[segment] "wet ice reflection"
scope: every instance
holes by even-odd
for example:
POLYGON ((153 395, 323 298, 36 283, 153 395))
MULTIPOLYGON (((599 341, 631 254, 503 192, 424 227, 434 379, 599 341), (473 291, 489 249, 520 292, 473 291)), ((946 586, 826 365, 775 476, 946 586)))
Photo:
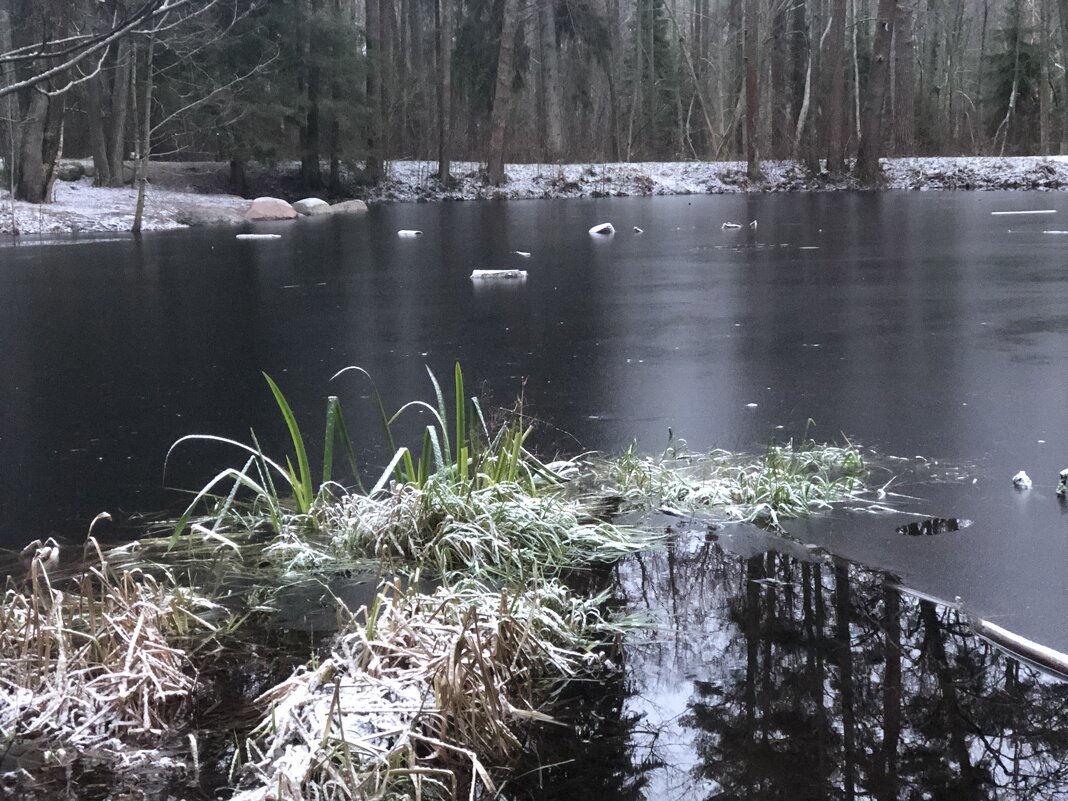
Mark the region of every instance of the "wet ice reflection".
POLYGON ((883 576, 813 554, 805 562, 794 553, 731 554, 701 531, 681 531, 667 550, 628 561, 617 574, 632 611, 649 614, 656 627, 633 637, 628 649, 626 713, 637 716, 630 735, 635 790, 648 799, 786 799, 1063 798, 1068 792, 1068 685, 1022 664, 975 635, 957 611, 897 593, 883 576))

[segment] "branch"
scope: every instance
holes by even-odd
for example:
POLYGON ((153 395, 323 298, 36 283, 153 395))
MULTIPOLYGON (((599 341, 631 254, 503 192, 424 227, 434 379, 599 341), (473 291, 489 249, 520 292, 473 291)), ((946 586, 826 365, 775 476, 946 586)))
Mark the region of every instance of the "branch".
MULTIPOLYGON (((72 56, 62 63, 24 80, 0 88, 0 98, 50 79, 72 68, 88 57, 107 47, 133 32, 147 21, 167 17, 170 13, 192 4, 195 0, 149 0, 131 18, 104 34, 94 43, 78 50, 72 56)), ((209 0, 212 4, 218 0, 209 0)), ((47 58, 50 56, 41 56, 38 58, 47 58)))
POLYGON ((151 129, 151 134, 157 133, 160 128, 177 117, 207 102, 222 92, 256 74, 273 62, 278 57, 277 53, 268 60, 258 64, 245 74, 236 77, 227 83, 216 87, 206 95, 193 101, 174 111, 166 117, 156 123, 151 129))

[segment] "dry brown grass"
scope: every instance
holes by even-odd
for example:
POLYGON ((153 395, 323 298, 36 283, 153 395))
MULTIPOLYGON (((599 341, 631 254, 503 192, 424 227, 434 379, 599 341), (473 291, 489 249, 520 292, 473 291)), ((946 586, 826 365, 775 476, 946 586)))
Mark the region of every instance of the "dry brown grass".
POLYGON ((551 720, 543 711, 564 682, 603 668, 596 644, 612 627, 599 615, 599 599, 577 599, 560 583, 551 581, 519 593, 494 592, 475 584, 441 589, 430 595, 404 590, 399 583, 385 587, 374 609, 355 620, 338 636, 328 660, 295 675, 259 699, 272 709, 248 747, 246 781, 252 787, 234 797, 242 801, 295 798, 328 800, 403 797, 428 798, 474 798, 482 790, 493 794, 496 768, 506 766, 522 750, 524 733, 531 723, 551 720))
POLYGON ((7 743, 38 744, 46 764, 66 764, 83 758, 130 762, 139 747, 149 747, 180 723, 197 687, 195 671, 186 652, 174 644, 177 638, 202 625, 193 596, 138 570, 113 570, 94 539, 88 540, 86 564, 80 574, 54 581, 46 564, 51 554, 43 548, 29 555, 28 573, 21 582, 9 578, 0 613, 0 728, 7 743))

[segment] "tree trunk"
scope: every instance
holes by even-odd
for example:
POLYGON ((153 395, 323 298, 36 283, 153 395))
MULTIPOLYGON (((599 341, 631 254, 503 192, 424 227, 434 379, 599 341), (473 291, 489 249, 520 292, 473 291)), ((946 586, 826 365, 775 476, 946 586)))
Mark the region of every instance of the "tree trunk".
MULTIPOLYGON (((1062 114, 1060 138, 1060 154, 1068 154, 1068 69, 1061 70, 1062 78, 1062 114)), ((1068 0, 1058 0, 1062 48, 1062 52, 1068 51, 1068 0)))
POLYGON ((771 81, 770 99, 771 103, 771 149, 770 154, 772 158, 785 158, 789 151, 789 145, 790 93, 788 89, 788 55, 786 43, 787 19, 787 11, 784 3, 773 2, 771 38, 769 49, 771 81))
POLYGON ((232 193, 242 197, 249 197, 249 192, 245 167, 245 161, 243 157, 235 153, 230 158, 229 182, 230 190, 232 193))
POLYGON ((381 105, 381 92, 383 66, 381 48, 380 0, 366 0, 366 26, 365 30, 367 55, 366 96, 370 109, 367 139, 367 155, 365 165, 365 179, 372 184, 381 180, 383 165, 382 147, 383 143, 383 115, 381 105))
POLYGON ((147 47, 141 124, 137 147, 138 159, 136 179, 137 189, 137 198, 132 230, 133 234, 140 234, 142 225, 151 145, 151 111, 154 87, 154 77, 153 70, 155 39, 150 37, 147 47))
POLYGON ((547 162, 555 162, 563 156, 564 147, 562 113, 560 90, 558 54, 555 19, 555 0, 538 0, 538 16, 540 27, 541 69, 544 103, 544 111, 545 153, 547 162))
POLYGON ((453 17, 451 0, 436 0, 436 40, 438 65, 437 96, 438 118, 438 180, 443 184, 448 184, 451 180, 450 136, 451 132, 451 104, 452 82, 451 67, 452 55, 453 17))
POLYGON ((1048 67, 1051 56, 1049 29, 1049 8, 1046 0, 1040 0, 1039 7, 1040 22, 1039 35, 1039 74, 1038 78, 1039 104, 1039 136, 1040 144, 1039 151, 1040 155, 1047 155, 1051 153, 1049 120, 1052 105, 1048 67))
POLYGON ((518 23, 517 0, 503 0, 502 28, 498 54, 496 82, 491 113, 489 152, 487 163, 487 179, 490 184, 499 185, 505 181, 504 164, 504 155, 506 131, 511 104, 511 88, 513 72, 515 37, 518 23))
POLYGON ((314 65, 309 71, 306 84, 307 110, 301 134, 301 178, 305 187, 312 190, 322 189, 323 183, 320 161, 321 150, 320 121, 320 97, 321 69, 314 65))
POLYGON ((830 54, 826 76, 828 83, 828 102, 826 119, 827 162, 828 170, 833 173, 840 173, 844 168, 844 144, 843 137, 845 124, 844 117, 845 83, 844 79, 845 45, 845 20, 847 8, 847 0, 834 0, 833 5, 830 32, 830 54))
POLYGON ((914 21, 911 3, 906 0, 897 4, 894 26, 895 101, 893 117, 894 133, 894 152, 898 155, 912 155, 914 150, 915 102, 915 54, 914 21))
POLYGON ((50 97, 47 123, 45 127, 42 157, 45 173, 45 183, 44 202, 49 203, 54 202, 54 185, 57 178, 58 162, 63 152, 65 114, 66 94, 50 97))
MULTIPOLYGON (((16 154, 19 150, 17 122, 19 115, 17 97, 12 93, 0 99, 0 128, 5 134, 0 140, 0 158, 5 162, 9 188, 13 188, 16 177, 16 154)), ((0 9, 0 52, 9 52, 12 48, 12 37, 11 16, 7 9, 0 9)), ((0 65, 0 85, 10 85, 16 83, 15 67, 9 62, 5 62, 0 65)))
POLYGON ((17 199, 39 204, 46 201, 47 173, 43 156, 45 137, 45 130, 48 118, 49 96, 35 88, 32 92, 27 113, 23 120, 22 125, 16 195, 17 199))
POLYGON ((83 101, 86 105, 86 115, 94 168, 94 186, 109 186, 111 182, 111 172, 109 159, 106 133, 104 123, 104 112, 100 80, 99 75, 87 81, 83 95, 83 101))
POLYGON ((921 138, 920 145, 922 150, 929 154, 939 151, 942 139, 940 131, 940 100, 941 88, 939 82, 940 18, 942 13, 940 7, 941 0, 928 0, 926 23, 923 27, 927 38, 924 49, 921 76, 920 108, 921 112, 919 122, 921 138))
POLYGON ((746 139, 747 175, 750 181, 757 181, 763 178, 760 166, 757 138, 757 116, 759 109, 759 101, 757 80, 756 43, 759 39, 758 24, 758 7, 757 0, 745 0, 743 30, 743 58, 745 71, 746 139))
POLYGON ((120 187, 124 184, 124 166, 126 135, 126 125, 131 88, 130 84, 131 66, 131 47, 127 39, 122 39, 118 47, 118 55, 111 100, 111 139, 109 145, 110 181, 109 186, 120 187))
POLYGON ((896 14, 896 0, 879 0, 873 49, 867 89, 861 114, 861 133, 859 141, 855 174, 861 183, 872 185, 878 182, 882 176, 879 161, 883 146, 883 124, 885 95, 889 77, 891 42, 896 14))

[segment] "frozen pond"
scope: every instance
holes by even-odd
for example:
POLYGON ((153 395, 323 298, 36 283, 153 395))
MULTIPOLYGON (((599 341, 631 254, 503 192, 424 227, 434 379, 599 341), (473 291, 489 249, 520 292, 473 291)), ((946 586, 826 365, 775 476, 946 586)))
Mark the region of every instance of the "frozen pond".
MULTIPOLYGON (((423 364, 445 376, 457 358, 491 405, 508 406, 523 389, 528 411, 543 421, 537 436, 542 452, 619 451, 635 438, 646 452, 663 448, 670 429, 695 448, 761 449, 769 440, 807 433, 819 440, 848 438, 901 460, 896 490, 914 496, 907 509, 925 517, 968 519, 973 525, 933 536, 906 536, 896 530, 920 517, 835 514, 792 529, 800 537, 860 563, 893 572, 902 584, 946 600, 1052 646, 1068 651, 1068 513, 1054 495, 1057 473, 1068 465, 1068 236, 1044 231, 1068 230, 1068 195, 1000 192, 725 196, 382 206, 365 216, 257 230, 284 234, 279 240, 238 241, 232 231, 188 231, 146 236, 141 243, 122 239, 0 246, 0 538, 11 547, 51 534, 80 540, 93 514, 106 508, 121 522, 177 502, 160 488, 163 455, 178 436, 199 431, 245 438, 252 426, 268 448, 283 446, 285 433, 259 371, 273 375, 313 432, 319 429, 325 395, 339 393, 368 460, 382 458, 365 384, 327 381, 338 368, 355 363, 372 371, 390 406, 431 394, 423 364), (473 269, 526 269, 526 281, 471 281, 473 269), (1029 492, 1014 491, 1010 477, 1023 468, 1036 482, 1029 492), (615 237, 593 238, 589 226, 612 220, 615 237), (1054 215, 995 215, 991 212, 1045 209, 1054 215), (421 229, 420 237, 398 238, 398 229, 421 229)), ((215 453, 184 451, 169 482, 189 487, 209 476, 215 453)))

